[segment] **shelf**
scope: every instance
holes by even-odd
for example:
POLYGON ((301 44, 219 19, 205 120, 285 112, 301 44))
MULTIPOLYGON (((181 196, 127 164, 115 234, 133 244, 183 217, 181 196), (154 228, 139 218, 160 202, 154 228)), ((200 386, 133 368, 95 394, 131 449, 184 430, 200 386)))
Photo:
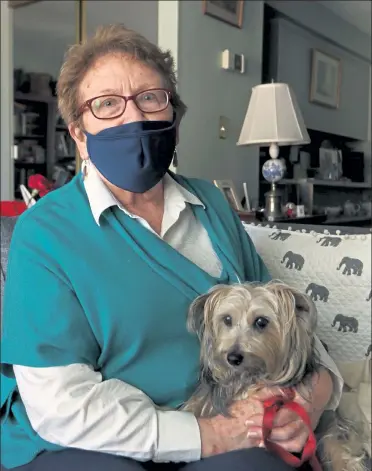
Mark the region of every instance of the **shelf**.
POLYGON ((41 139, 45 138, 45 135, 36 134, 20 135, 18 135, 18 134, 13 137, 16 139, 41 139))
MULTIPOLYGON (((56 125, 62 125, 62 121, 58 121, 57 98, 46 90, 42 93, 23 93, 17 90, 14 94, 14 100, 17 104, 17 108, 25 109, 25 113, 38 116, 38 124, 34 123, 29 127, 17 127, 14 129, 13 140, 14 144, 21 146, 29 141, 42 147, 44 151, 44 155, 40 155, 34 150, 26 155, 31 158, 21 159, 19 154, 17 159, 13 159, 14 173, 14 185, 16 195, 19 183, 25 183, 23 180, 27 179, 30 174, 40 173, 51 180, 56 162, 56 144, 55 140, 57 134, 56 125), (34 157, 34 162, 30 161, 34 157)), ((20 124, 26 124, 22 120, 20 124)), ((64 132, 59 134, 67 135, 64 132)))
POLYGON ((46 95, 29 93, 15 92, 14 97, 15 100, 20 101, 20 100, 27 101, 31 101, 45 103, 55 103, 57 98, 51 95, 46 95))
MULTIPOLYGON (((306 182, 307 183, 311 183, 315 186, 335 187, 339 188, 364 189, 372 189, 372 183, 362 182, 340 181, 325 180, 313 179, 307 178, 309 179, 294 180, 296 179, 283 179, 277 182, 277 185, 294 185, 306 182)), ((271 184, 265 180, 261 180, 261 183, 266 184, 271 184)))
POLYGON ((369 216, 365 215, 363 216, 343 216, 331 218, 327 219, 324 223, 325 224, 342 224, 356 222, 370 222, 372 226, 372 216, 369 216))
POLYGON ((67 156, 63 156, 57 157, 56 162, 65 162, 70 160, 74 160, 76 158, 75 155, 69 155, 67 156))
POLYGON ((15 167, 22 168, 36 168, 45 167, 46 163, 27 162, 17 161, 14 162, 15 167))

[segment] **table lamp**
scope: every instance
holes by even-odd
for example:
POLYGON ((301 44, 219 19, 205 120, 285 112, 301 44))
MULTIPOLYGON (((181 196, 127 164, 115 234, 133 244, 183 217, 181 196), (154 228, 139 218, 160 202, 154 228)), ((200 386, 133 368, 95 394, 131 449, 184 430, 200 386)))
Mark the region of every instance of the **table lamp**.
POLYGON ((254 86, 237 145, 252 145, 269 146, 269 154, 271 158, 264 163, 262 169, 263 176, 271 185, 270 191, 265 194, 265 217, 270 221, 274 221, 283 217, 282 210, 281 193, 275 184, 283 178, 285 171, 285 163, 279 158, 279 146, 298 145, 310 143, 310 139, 294 93, 290 86, 284 83, 271 83, 254 86))

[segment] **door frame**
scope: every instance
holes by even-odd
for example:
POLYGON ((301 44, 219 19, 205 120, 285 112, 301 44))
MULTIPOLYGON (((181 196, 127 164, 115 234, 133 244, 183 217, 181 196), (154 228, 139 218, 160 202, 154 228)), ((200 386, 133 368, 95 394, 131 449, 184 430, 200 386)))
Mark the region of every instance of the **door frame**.
POLYGON ((14 175, 13 152, 13 76, 13 10, 9 6, 8 1, 0 1, 1 7, 1 63, 0 67, 1 75, 0 100, 1 105, 0 140, 0 169, 0 201, 14 200, 14 175))

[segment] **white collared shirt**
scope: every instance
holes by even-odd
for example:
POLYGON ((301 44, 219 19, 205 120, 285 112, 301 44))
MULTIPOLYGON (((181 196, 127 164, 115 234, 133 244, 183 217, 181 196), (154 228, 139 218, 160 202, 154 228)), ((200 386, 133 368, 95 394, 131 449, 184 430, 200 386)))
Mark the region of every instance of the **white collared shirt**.
MULTIPOLYGON (((159 410, 143 392, 121 381, 114 379, 103 381, 101 373, 82 363, 59 367, 38 368, 15 365, 14 370, 18 387, 30 421, 35 431, 47 441, 66 447, 97 451, 128 457, 140 461, 151 460, 161 462, 188 462, 200 459, 201 453, 200 431, 195 417, 188 412, 159 410)), ((164 191, 165 205, 160 237, 186 257, 212 275, 219 276, 223 268, 214 250, 206 230, 194 215, 190 205, 203 205, 199 199, 180 185, 167 174, 164 179, 164 191)), ((98 225, 102 214, 112 206, 118 206, 131 217, 138 219, 139 223, 153 231, 145 220, 130 213, 118 203, 91 165, 84 183, 93 217, 98 225)), ((321 363, 332 371, 335 389, 331 407, 335 408, 339 404, 343 381, 337 379, 337 370, 326 352, 321 352, 321 363)))
MULTIPOLYGON (((208 234, 205 228, 195 216, 190 205, 199 205, 204 207, 203 203, 193 194, 176 182, 170 175, 166 174, 163 179, 164 187, 164 211, 161 229, 160 237, 171 246, 209 274, 216 277, 220 276, 222 269, 222 265, 214 250, 208 234)), ((99 225, 101 215, 112 206, 117 206, 129 216, 135 219, 146 228, 158 235, 144 219, 131 213, 119 203, 100 177, 91 163, 88 167, 88 174, 84 182, 89 202, 95 222, 99 225)))

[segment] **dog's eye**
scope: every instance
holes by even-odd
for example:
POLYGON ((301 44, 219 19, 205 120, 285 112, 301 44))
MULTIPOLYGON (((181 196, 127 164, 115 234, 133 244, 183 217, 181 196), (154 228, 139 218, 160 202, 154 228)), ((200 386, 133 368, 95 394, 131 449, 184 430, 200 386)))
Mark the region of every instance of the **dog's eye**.
POLYGON ((267 318, 263 317, 259 317, 255 319, 254 324, 255 327, 261 330, 265 328, 269 322, 269 320, 267 318))
POLYGON ((225 325, 229 327, 232 326, 232 317, 230 315, 226 315, 223 317, 223 321, 225 325))

